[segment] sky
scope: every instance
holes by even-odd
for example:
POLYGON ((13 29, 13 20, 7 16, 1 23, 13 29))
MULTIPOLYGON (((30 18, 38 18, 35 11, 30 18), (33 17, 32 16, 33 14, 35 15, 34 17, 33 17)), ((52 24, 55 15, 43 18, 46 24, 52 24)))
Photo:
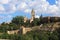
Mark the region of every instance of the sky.
POLYGON ((35 13, 35 17, 37 18, 42 14, 44 16, 56 16, 60 17, 60 0, 0 0, 0 23, 5 22, 12 22, 10 21, 14 18, 12 17, 21 16, 25 16, 29 18, 31 17, 31 10, 34 9, 35 13))

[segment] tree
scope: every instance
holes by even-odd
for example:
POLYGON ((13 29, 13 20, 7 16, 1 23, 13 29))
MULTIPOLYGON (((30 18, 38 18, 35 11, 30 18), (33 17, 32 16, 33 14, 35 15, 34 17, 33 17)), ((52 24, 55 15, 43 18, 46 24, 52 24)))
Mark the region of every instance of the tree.
POLYGON ((30 20, 27 20, 24 24, 25 27, 30 27, 30 20))
POLYGON ((38 18, 35 18, 33 22, 34 27, 35 26, 39 25, 39 23, 40 23, 38 18))
POLYGON ((40 17, 39 16, 40 22, 41 23, 42 23, 43 15, 42 17, 42 13, 40 17))
POLYGON ((21 25, 19 26, 23 25, 24 21, 24 17, 22 16, 18 16, 12 19, 12 23, 15 23, 17 25, 21 25))
POLYGON ((10 30, 16 30, 20 28, 20 26, 15 25, 17 24, 11 23, 10 23, 7 29, 10 30))
POLYGON ((4 22, 0 25, 5 25, 5 22, 4 22))
POLYGON ((57 30, 59 40, 60 40, 60 27, 55 30, 56 32, 57 30))

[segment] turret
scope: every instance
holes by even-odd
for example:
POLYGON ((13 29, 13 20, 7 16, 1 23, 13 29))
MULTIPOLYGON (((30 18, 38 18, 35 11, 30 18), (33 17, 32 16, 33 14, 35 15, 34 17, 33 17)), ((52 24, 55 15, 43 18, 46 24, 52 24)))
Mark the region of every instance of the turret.
POLYGON ((35 12, 32 8, 31 15, 30 23, 34 20, 35 16, 35 12))

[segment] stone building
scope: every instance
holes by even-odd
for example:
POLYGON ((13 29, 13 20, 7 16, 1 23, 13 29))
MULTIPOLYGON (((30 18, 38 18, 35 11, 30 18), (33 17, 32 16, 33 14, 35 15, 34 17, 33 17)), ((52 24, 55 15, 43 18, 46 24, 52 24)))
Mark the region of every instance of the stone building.
POLYGON ((7 31, 8 34, 18 34, 19 30, 10 30, 12 31, 7 31))
MULTIPOLYGON (((34 20, 35 16, 35 12, 32 8, 31 14, 30 23, 34 20)), ((29 20, 25 15, 24 19, 24 23, 28 21, 26 20, 29 20)))
POLYGON ((31 15, 30 23, 34 20, 35 16, 35 12, 32 8, 31 15))
POLYGON ((25 34, 33 29, 29 28, 31 27, 26 27, 22 26, 20 29, 20 33, 23 34, 25 34))
POLYGON ((25 15, 24 19, 24 23, 26 23, 28 19, 25 15))
POLYGON ((17 30, 7 31, 8 34, 26 34, 28 32, 32 30, 32 28, 28 27, 29 28, 22 26, 21 25, 20 29, 17 30))

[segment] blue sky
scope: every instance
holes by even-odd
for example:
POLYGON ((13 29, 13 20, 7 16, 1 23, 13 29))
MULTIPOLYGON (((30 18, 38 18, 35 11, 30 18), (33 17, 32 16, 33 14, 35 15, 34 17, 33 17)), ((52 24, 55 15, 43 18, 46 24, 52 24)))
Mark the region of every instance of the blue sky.
POLYGON ((31 13, 30 15, 32 9, 34 9, 36 15, 35 16, 35 17, 39 17, 42 13, 43 16, 59 16, 60 18, 60 13, 59 15, 60 11, 60 0, 0 0, 0 23, 5 22, 11 22, 12 18, 18 16, 25 16, 29 18, 31 17, 31 13))
POLYGON ((50 3, 49 4, 53 5, 56 4, 56 0, 46 0, 50 3))

